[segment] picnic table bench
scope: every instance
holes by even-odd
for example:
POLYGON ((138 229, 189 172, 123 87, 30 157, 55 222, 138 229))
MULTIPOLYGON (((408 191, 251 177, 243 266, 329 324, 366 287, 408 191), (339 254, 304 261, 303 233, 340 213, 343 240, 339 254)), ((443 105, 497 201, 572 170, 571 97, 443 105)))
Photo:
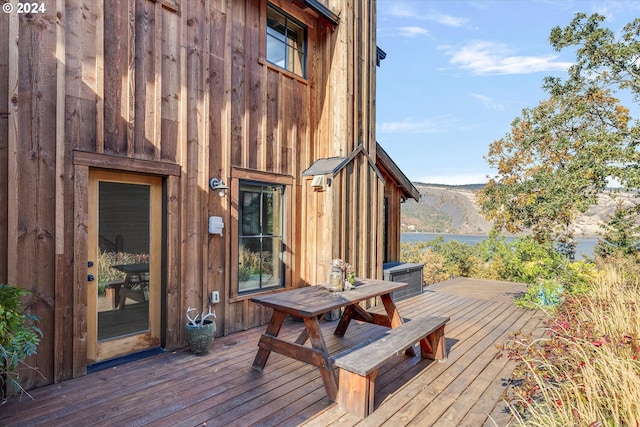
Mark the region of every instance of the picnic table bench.
POLYGON ((446 360, 444 329, 450 317, 432 317, 428 316, 415 318, 364 343, 333 356, 334 365, 339 369, 339 386, 337 400, 342 407, 352 413, 363 418, 369 415, 374 409, 375 381, 380 366, 393 357, 413 346, 418 341, 420 345, 421 357, 436 360, 446 360))

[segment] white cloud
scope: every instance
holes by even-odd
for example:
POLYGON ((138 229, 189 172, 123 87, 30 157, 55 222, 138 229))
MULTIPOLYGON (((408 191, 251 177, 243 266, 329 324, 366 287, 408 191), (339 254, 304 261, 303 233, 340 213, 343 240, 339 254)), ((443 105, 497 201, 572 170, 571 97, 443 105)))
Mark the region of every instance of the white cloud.
POLYGON ((388 3, 392 3, 389 9, 389 14, 398 17, 415 17, 415 13, 413 9, 406 3, 401 1, 394 1, 388 3))
POLYGON ((459 17, 443 14, 434 13, 420 14, 409 4, 402 1, 394 1, 385 3, 387 4, 391 3, 387 13, 395 17, 417 19, 417 20, 434 22, 442 25, 459 28, 464 26, 471 21, 467 18, 459 17))
POLYGON ((407 27, 400 27, 398 30, 398 35, 405 37, 427 36, 431 36, 430 35, 429 31, 423 28, 414 26, 409 26, 407 27))
POLYGON ((458 121, 448 116, 440 116, 442 117, 429 118, 419 121, 414 120, 411 116, 401 121, 378 123, 377 131, 383 133, 437 133, 444 132, 452 128, 458 121))
POLYGON ((483 105, 485 109, 495 111, 500 111, 504 110, 504 105, 501 104, 495 101, 491 98, 487 96, 479 94, 474 93, 470 93, 469 95, 479 101, 483 105))
POLYGON ((479 75, 500 74, 526 74, 539 72, 566 71, 572 64, 568 62, 556 61, 557 56, 553 55, 539 56, 522 56, 514 55, 514 51, 504 44, 486 41, 474 41, 458 49, 448 46, 439 47, 450 57, 450 63, 479 75))
POLYGON ((459 28, 457 27, 462 27, 469 23, 469 19, 465 18, 451 16, 449 15, 436 14, 432 14, 424 17, 424 19, 438 23, 444 25, 459 28))
POLYGON ((410 178, 411 181, 416 182, 436 184, 455 185, 477 184, 482 183, 486 183, 488 180, 485 173, 469 173, 468 174, 436 175, 418 176, 420 177, 410 178))

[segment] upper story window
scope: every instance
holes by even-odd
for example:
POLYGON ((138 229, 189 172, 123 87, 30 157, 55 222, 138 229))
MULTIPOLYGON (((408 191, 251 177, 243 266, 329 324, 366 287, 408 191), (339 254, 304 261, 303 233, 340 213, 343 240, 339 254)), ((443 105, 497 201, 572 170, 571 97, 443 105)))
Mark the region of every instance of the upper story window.
POLYGON ((266 57, 267 61, 302 77, 306 79, 306 27, 298 21, 271 5, 267 5, 267 24, 266 47, 266 57))

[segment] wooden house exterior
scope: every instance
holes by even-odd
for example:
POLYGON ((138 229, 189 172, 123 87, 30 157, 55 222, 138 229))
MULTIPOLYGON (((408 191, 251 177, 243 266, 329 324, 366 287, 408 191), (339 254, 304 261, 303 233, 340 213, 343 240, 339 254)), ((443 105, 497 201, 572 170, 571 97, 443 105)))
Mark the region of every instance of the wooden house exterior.
POLYGON ((417 192, 375 140, 376 30, 376 1, 354 0, 44 0, 38 12, 0 14, 0 265, 0 281, 31 290, 24 306, 40 317, 44 336, 36 355, 28 361, 42 373, 25 372, 23 382, 29 388, 84 375, 94 363, 151 348, 176 349, 184 346, 183 331, 187 306, 206 310, 215 291, 218 333, 224 335, 266 323, 266 310, 248 301, 252 295, 325 282, 332 258, 342 258, 354 265, 357 275, 382 279, 382 262, 399 257, 399 204, 403 198, 417 197, 417 192), (110 296, 121 294, 113 313, 127 312, 138 303, 147 305, 144 331, 100 337, 101 313, 97 303, 99 283, 110 296), (125 281, 102 283, 99 259, 104 253, 129 254, 135 259, 115 266, 127 275, 125 281), (304 174, 320 160, 342 158, 340 169, 318 175, 304 174), (137 275, 139 299, 126 301, 130 273, 137 275), (221 197, 212 187, 212 177, 226 185, 221 197), (134 265, 147 266, 143 273, 126 269, 134 265), (253 259, 256 271, 246 268, 253 259), (211 221, 217 233, 208 233, 211 221))

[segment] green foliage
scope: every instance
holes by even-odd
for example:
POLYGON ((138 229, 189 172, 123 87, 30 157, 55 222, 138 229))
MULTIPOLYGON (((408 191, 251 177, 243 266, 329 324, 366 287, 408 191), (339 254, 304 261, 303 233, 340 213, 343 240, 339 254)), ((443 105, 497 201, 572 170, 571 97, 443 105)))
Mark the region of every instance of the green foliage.
POLYGON ((0 377, 17 383, 17 376, 15 372, 18 367, 28 356, 36 354, 38 345, 42 336, 42 332, 36 325, 39 320, 37 316, 24 313, 20 297, 29 295, 29 292, 20 288, 0 283, 0 377))
POLYGON ((624 256, 637 256, 640 243, 640 227, 637 222, 640 206, 625 207, 622 203, 618 203, 615 212, 610 216, 609 220, 603 227, 602 237, 598 242, 594 250, 595 254, 603 258, 611 257, 615 255, 624 256))
POLYGON ((577 47, 576 56, 577 60, 569 72, 573 79, 597 79, 605 85, 613 84, 622 89, 630 89, 636 97, 640 95, 640 75, 637 60, 640 49, 640 42, 638 38, 640 34, 640 17, 626 25, 618 35, 610 29, 601 27, 601 23, 606 19, 603 15, 595 14, 588 17, 583 13, 577 13, 571 23, 564 28, 558 27, 553 28, 549 39, 552 46, 558 51, 568 47, 577 47))
POLYGON ((431 284, 443 281, 450 278, 451 274, 445 266, 445 258, 441 254, 437 253, 427 246, 428 242, 422 241, 411 243, 402 243, 400 250, 400 259, 404 262, 409 262, 423 264, 423 280, 424 284, 431 284))
POLYGON ((564 301, 547 321, 547 333, 543 339, 517 333, 503 347, 498 357, 506 356, 519 362, 510 380, 514 393, 509 405, 518 425, 559 426, 589 425, 626 426, 636 425, 640 415, 640 364, 637 360, 640 356, 640 307, 637 303, 640 293, 637 277, 630 280, 617 261, 598 265, 598 272, 590 282, 588 290, 578 295, 567 295, 564 301))
POLYGON ((492 232, 488 238, 475 245, 471 245, 454 241, 445 242, 441 237, 427 242, 403 243, 401 247, 401 262, 424 263, 423 278, 426 285, 458 276, 519 282, 528 284, 528 290, 519 303, 526 307, 535 307, 544 306, 552 308, 567 295, 584 292, 595 275, 594 264, 586 261, 571 262, 556 250, 551 242, 538 242, 530 235, 508 242, 496 232, 492 232))
POLYGON ((530 229, 539 241, 549 240, 568 233, 575 218, 597 202, 597 195, 604 191, 610 177, 615 178, 630 188, 638 188, 640 181, 638 144, 640 140, 640 127, 632 119, 628 109, 613 95, 614 90, 631 90, 637 101, 640 94, 640 74, 637 63, 640 52, 640 19, 627 25, 618 40, 613 31, 600 27, 603 16, 578 14, 568 27, 552 29, 550 39, 552 46, 558 50, 571 46, 577 46, 575 65, 571 67, 566 81, 556 78, 545 78, 544 88, 550 97, 533 108, 524 109, 521 116, 514 120, 510 132, 504 137, 492 143, 486 158, 490 166, 497 170, 497 174, 479 194, 478 198, 482 211, 498 228, 514 232, 530 229))
POLYGON ((422 232, 430 232, 443 233, 452 231, 452 217, 432 206, 424 203, 419 203, 414 200, 407 200, 402 206, 402 214, 408 218, 413 218, 419 223, 416 227, 415 231, 422 232))
POLYGON ((241 282, 250 280, 252 275, 257 275, 268 276, 273 274, 273 262, 270 256, 266 256, 265 252, 262 259, 260 252, 254 251, 241 245, 239 252, 239 263, 238 267, 239 281, 241 282))
POLYGON ((510 133, 490 145, 487 161, 498 173, 477 196, 482 212, 499 228, 512 232, 531 230, 539 241, 549 240, 557 234, 564 234, 578 215, 597 203, 597 195, 605 190, 609 177, 619 177, 620 162, 627 164, 632 158, 627 149, 630 118, 627 110, 605 89, 594 88, 589 85, 576 87, 554 95, 534 108, 523 110, 522 116, 514 120, 510 133))

